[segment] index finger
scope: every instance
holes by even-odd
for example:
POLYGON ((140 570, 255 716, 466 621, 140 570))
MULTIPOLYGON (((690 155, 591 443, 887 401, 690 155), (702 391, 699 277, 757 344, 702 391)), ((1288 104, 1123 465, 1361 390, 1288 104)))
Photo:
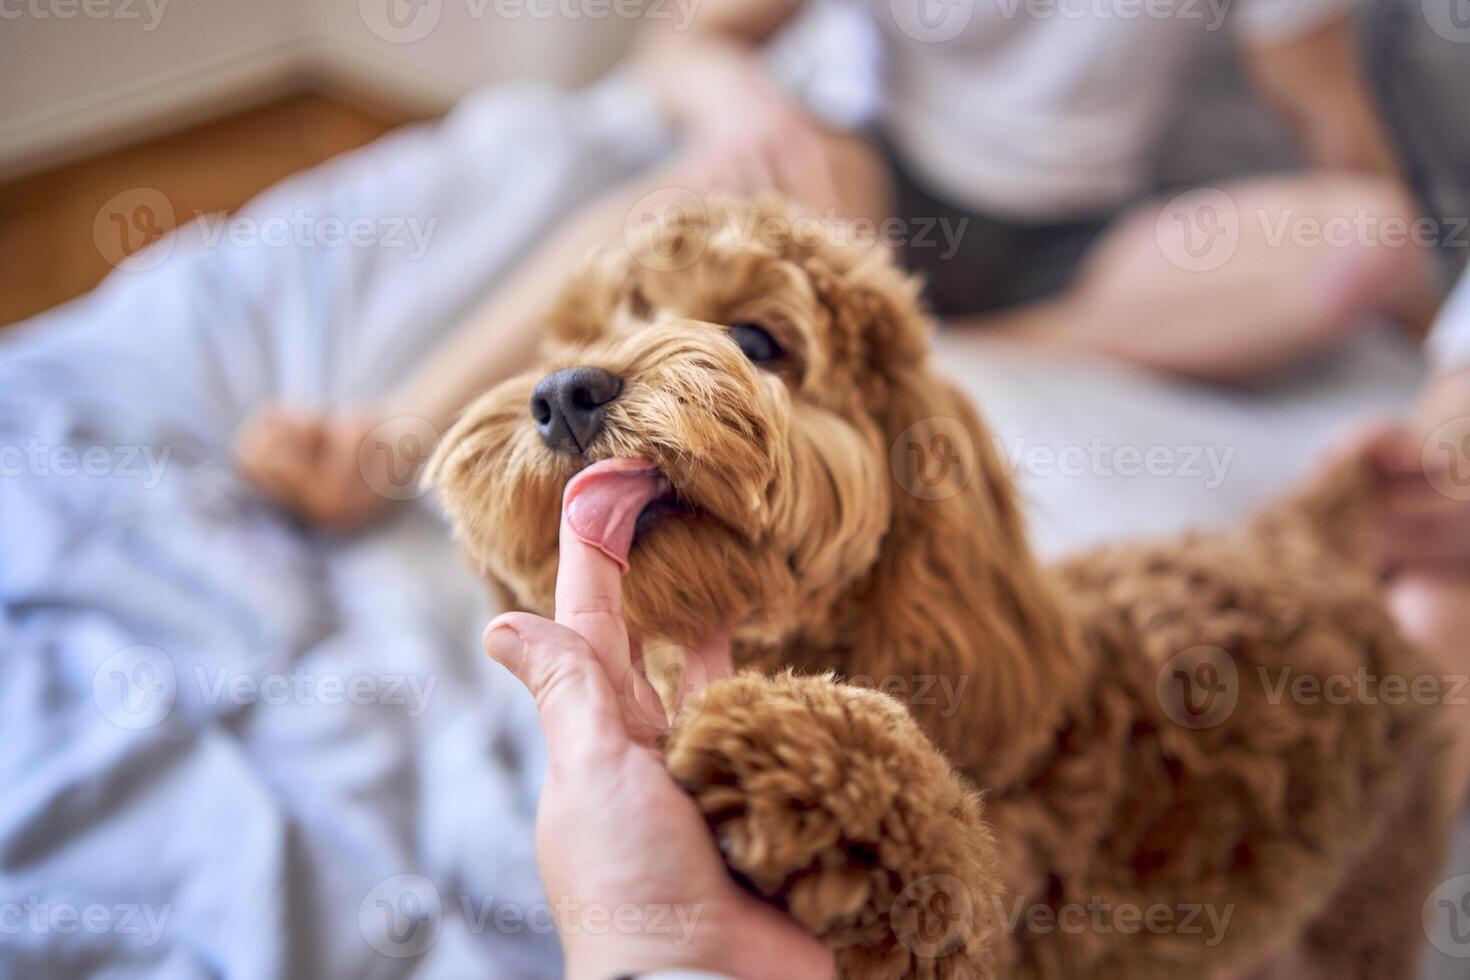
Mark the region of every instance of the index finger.
POLYGON ((555 621, 576 631, 588 641, 608 675, 619 684, 631 666, 629 641, 622 610, 621 571, 618 564, 600 550, 583 542, 570 527, 563 508, 559 534, 559 563, 555 593, 555 621))

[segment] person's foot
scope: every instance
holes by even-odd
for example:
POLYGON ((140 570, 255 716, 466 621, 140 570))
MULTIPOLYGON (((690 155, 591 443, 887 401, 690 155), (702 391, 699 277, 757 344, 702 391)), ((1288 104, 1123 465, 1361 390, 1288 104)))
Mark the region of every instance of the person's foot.
POLYGON ((1317 312, 1309 349, 1319 343, 1324 345, 1369 323, 1374 314, 1385 314, 1393 309, 1395 292, 1410 272, 1413 257, 1365 248, 1335 248, 1324 251, 1306 286, 1305 303, 1317 312))
POLYGON ((382 515, 392 501, 416 497, 418 468, 433 448, 433 433, 420 431, 428 426, 420 419, 383 419, 363 412, 336 416, 270 407, 248 419, 237 436, 235 455, 237 469, 269 499, 309 522, 333 530, 349 530, 366 524, 382 515))

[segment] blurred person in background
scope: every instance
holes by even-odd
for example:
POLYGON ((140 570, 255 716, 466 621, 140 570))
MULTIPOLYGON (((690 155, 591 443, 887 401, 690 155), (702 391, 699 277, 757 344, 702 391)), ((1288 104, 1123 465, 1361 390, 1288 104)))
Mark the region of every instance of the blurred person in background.
MULTIPOLYGON (((617 237, 635 203, 662 188, 746 195, 778 190, 822 217, 900 221, 911 235, 898 249, 902 262, 925 277, 933 310, 949 328, 984 329, 1019 344, 1114 357, 1157 371, 1216 382, 1246 382, 1290 368, 1384 313, 1415 331, 1427 332, 1438 302, 1426 246, 1361 234, 1343 241, 1278 232, 1347 221, 1357 228, 1413 222, 1418 212, 1362 71, 1349 0, 1237 0, 1233 3, 1076 4, 1010 0, 945 3, 868 0, 880 47, 879 108, 870 128, 859 131, 832 129, 776 82, 761 50, 803 7, 801 0, 705 0, 687 32, 653 20, 630 65, 679 135, 678 150, 657 169, 608 192, 553 231, 512 277, 378 405, 327 415, 271 407, 246 424, 237 447, 241 467, 270 497, 321 525, 349 529, 374 518, 386 504, 360 472, 358 447, 367 433, 395 419, 425 419, 442 432, 472 397, 528 365, 539 338, 539 322, 565 274, 590 248, 617 237), (1244 178, 1209 191, 1224 205, 1187 207, 1143 199, 1152 154, 1187 67, 1215 28, 1230 29, 1248 78, 1293 129, 1311 165, 1301 172, 1244 178), (950 248, 915 233, 938 222, 963 232, 950 248), (1205 262, 1221 235, 1231 235, 1224 259, 1205 262)), ((1455 650, 1456 616, 1470 608, 1470 505, 1426 482, 1419 447, 1444 421, 1470 414, 1470 369, 1469 343, 1432 380, 1412 423, 1379 431, 1365 440, 1392 493, 1381 523, 1384 570, 1400 577, 1395 600, 1416 639, 1442 650, 1455 650)), ((1461 305, 1442 329, 1470 333, 1470 312, 1461 305)))

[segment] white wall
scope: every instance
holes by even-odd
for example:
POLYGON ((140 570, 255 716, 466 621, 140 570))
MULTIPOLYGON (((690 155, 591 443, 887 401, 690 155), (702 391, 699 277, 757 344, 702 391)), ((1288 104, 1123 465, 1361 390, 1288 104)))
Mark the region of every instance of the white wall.
POLYGON ((513 78, 533 78, 569 84, 588 82, 607 68, 639 23, 634 18, 567 16, 555 12, 563 6, 572 11, 592 4, 567 4, 559 0, 309 0, 311 29, 325 56, 395 75, 402 84, 429 96, 460 95, 477 86, 513 78), (384 15, 394 7, 403 15, 396 25, 384 15))
POLYGON ((139 139, 245 103, 277 95, 307 76, 316 76, 418 109, 441 109, 478 86, 526 76, 571 85, 590 80, 611 64, 638 23, 637 18, 587 15, 597 4, 572 5, 584 14, 572 19, 558 12, 564 5, 546 0, 0 0, 0 177, 7 177, 112 144, 139 139))

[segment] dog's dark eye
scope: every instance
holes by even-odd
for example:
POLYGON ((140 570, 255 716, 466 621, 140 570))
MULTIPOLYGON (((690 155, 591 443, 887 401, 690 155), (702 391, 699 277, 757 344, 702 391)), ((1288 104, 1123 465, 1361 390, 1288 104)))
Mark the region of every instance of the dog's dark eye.
POLYGON ((749 323, 738 323, 730 326, 730 337, 752 363, 765 364, 779 360, 783 352, 779 345, 762 327, 749 323))

